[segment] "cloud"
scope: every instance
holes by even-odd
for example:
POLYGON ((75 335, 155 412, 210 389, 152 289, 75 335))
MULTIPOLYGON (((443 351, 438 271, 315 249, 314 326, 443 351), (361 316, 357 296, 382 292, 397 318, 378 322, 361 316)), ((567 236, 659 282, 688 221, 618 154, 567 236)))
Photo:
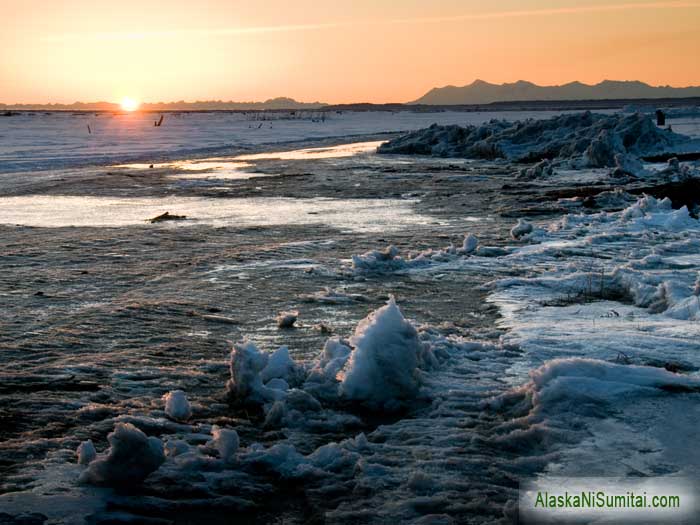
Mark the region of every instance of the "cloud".
POLYGON ((643 2, 539 9, 502 11, 433 17, 380 20, 361 20, 355 21, 271 26, 189 29, 180 29, 168 31, 73 33, 51 35, 41 38, 42 42, 94 41, 119 41, 192 37, 214 37, 270 33, 312 31, 350 27, 407 24, 445 23, 462 21, 547 16, 557 16, 601 12, 611 12, 633 10, 691 9, 700 7, 700 2, 684 1, 666 1, 664 2, 643 2))

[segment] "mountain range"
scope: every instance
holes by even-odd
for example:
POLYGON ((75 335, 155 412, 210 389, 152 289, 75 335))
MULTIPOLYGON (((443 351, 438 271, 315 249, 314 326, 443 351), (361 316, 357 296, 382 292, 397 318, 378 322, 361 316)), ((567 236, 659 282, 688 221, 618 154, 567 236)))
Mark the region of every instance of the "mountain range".
MULTIPOLYGON (((260 102, 246 102, 224 101, 218 100, 189 102, 183 101, 171 102, 141 103, 140 109, 146 111, 201 111, 224 110, 242 110, 246 111, 318 109, 327 105, 320 102, 304 103, 285 97, 279 97, 260 102)), ((0 104, 0 110, 38 110, 61 111, 121 111, 120 104, 109 102, 77 102, 70 104, 0 104)))
POLYGON ((594 100, 700 97, 700 86, 678 88, 669 86, 654 86, 638 81, 618 81, 606 80, 594 85, 590 85, 579 82, 573 82, 556 86, 541 86, 523 80, 512 83, 492 84, 479 79, 466 86, 448 86, 432 89, 424 95, 409 104, 440 105, 454 105, 487 104, 495 102, 528 101, 594 100))

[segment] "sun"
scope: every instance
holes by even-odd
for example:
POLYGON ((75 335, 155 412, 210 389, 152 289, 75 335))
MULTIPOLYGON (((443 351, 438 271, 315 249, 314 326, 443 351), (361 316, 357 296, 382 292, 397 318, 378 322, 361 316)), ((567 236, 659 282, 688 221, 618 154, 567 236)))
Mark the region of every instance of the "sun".
POLYGON ((139 107, 139 102, 132 98, 128 97, 124 97, 121 102, 121 107, 124 111, 129 112, 136 111, 139 107))

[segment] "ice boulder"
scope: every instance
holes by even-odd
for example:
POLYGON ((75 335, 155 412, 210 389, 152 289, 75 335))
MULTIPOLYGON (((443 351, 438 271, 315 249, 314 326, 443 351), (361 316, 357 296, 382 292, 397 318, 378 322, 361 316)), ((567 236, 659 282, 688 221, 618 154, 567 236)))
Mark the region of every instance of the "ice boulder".
POLYGON ((462 247, 461 251, 465 254, 469 254, 474 253, 477 248, 479 243, 478 239, 475 235, 470 233, 465 236, 462 247))
POLYGON ((345 365, 352 351, 349 342, 336 337, 327 340, 319 357, 312 369, 308 373, 304 389, 312 393, 318 398, 332 400, 337 399, 339 382, 338 377, 339 373, 345 365))
POLYGON ((425 350, 413 325, 405 319, 395 301, 392 297, 387 304, 372 313, 359 323, 349 343, 354 347, 348 361, 343 369, 339 374, 341 378, 340 395, 347 400, 359 401, 371 408, 397 409, 406 400, 416 397, 419 392, 420 384, 418 367, 421 356, 425 350))
POLYGON ((268 355, 259 351, 252 342, 245 342, 233 346, 230 358, 230 371, 231 377, 227 384, 227 390, 232 399, 239 402, 257 404, 262 404, 281 398, 285 392, 267 387, 263 384, 261 373, 268 363, 268 355))
POLYGON ((95 459, 97 455, 94 445, 91 440, 88 439, 87 441, 81 442, 76 451, 77 458, 78 464, 83 465, 87 465, 95 459))
POLYGON ((186 421, 191 417, 192 413, 190 404, 185 393, 181 390, 176 390, 168 393, 163 396, 163 399, 165 403, 165 411, 167 416, 171 419, 178 421, 186 421))
POLYGON ((518 219, 517 223, 510 231, 511 237, 515 240, 519 240, 523 237, 533 232, 533 225, 523 219, 518 219))
POLYGON ((289 383, 290 378, 294 376, 296 369, 296 365, 289 354, 289 350, 287 346, 282 346, 277 350, 271 354, 270 354, 266 365, 260 373, 262 381, 266 383, 275 378, 283 379, 289 383))
POLYGON ((212 426, 212 439, 206 444, 211 448, 216 449, 219 453, 220 458, 225 462, 229 463, 233 461, 240 445, 240 440, 236 431, 232 429, 221 428, 216 425, 212 426))
POLYGON ((105 454, 90 462, 87 468, 80 477, 80 482, 106 486, 122 486, 141 482, 150 474, 159 468, 165 460, 163 445, 160 439, 153 437, 149 437, 130 423, 117 423, 113 432, 107 436, 110 447, 105 454))

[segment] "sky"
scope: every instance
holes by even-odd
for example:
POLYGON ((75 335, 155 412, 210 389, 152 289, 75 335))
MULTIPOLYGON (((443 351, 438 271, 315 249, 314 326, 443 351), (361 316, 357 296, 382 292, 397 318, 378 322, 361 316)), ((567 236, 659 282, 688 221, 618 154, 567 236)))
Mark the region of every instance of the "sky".
POLYGON ((488 2, 473 0, 197 0, 0 0, 0 103, 70 103, 76 101, 118 101, 127 96, 141 101, 218 100, 252 101, 285 96, 308 102, 404 102, 416 99, 434 86, 470 84, 476 78, 496 83, 524 80, 549 85, 577 80, 591 84, 606 79, 644 81, 654 85, 700 85, 700 1, 598 0, 495 0, 488 2))

